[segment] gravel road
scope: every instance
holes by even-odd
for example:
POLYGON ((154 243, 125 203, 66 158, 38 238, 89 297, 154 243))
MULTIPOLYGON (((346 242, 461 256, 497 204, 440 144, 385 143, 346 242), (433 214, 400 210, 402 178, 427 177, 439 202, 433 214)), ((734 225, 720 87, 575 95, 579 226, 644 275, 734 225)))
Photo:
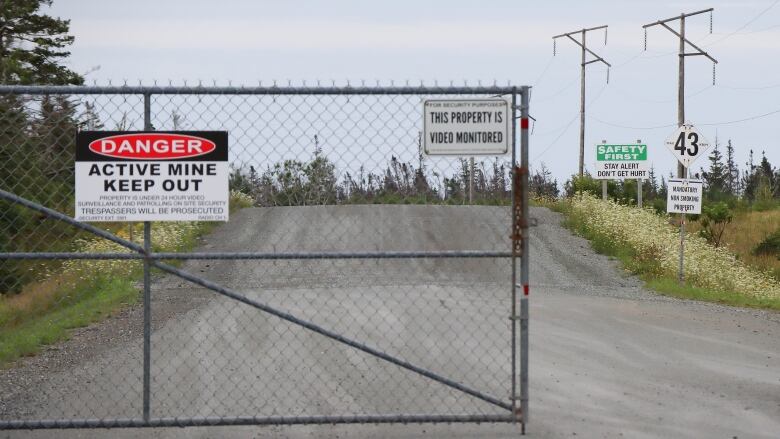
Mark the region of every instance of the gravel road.
MULTIPOLYGON (((777 438, 780 431, 780 314, 672 299, 650 293, 609 259, 594 253, 587 242, 562 229, 559 216, 543 208, 531 209, 540 224, 531 231, 531 414, 527 437, 728 438, 777 438)), ((153 286, 152 416, 326 415, 394 413, 487 414, 502 413, 498 408, 233 301, 195 287, 180 279, 159 275, 153 286)), ((501 399, 509 397, 509 261, 484 260, 192 261, 181 265, 185 269, 501 399)), ((318 206, 302 208, 243 209, 202 241, 201 251, 496 250, 507 248, 508 209, 496 207, 444 206, 318 206)), ((140 311, 131 308, 103 323, 77 331, 72 339, 0 374, 0 414, 1 418, 139 417, 141 380, 140 311)), ((514 437, 520 434, 515 425, 368 425, 2 432, 0 437, 449 437, 514 437)))

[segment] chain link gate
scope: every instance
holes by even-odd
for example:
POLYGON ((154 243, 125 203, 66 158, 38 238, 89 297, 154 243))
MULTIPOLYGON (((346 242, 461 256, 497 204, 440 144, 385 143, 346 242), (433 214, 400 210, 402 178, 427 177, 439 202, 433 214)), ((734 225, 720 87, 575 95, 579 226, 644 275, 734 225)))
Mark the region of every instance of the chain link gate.
MULTIPOLYGON (((112 300, 119 316, 81 333, 64 347, 69 355, 46 354, 0 370, 0 429, 79 428, 344 423, 455 422, 521 422, 524 431, 528 418, 528 256, 528 171, 528 87, 114 87, 0 86, 0 271, 2 340, 9 340, 34 318, 23 297, 85 315, 78 327, 97 319, 89 313, 112 300), (233 213, 229 223, 213 229, 194 223, 116 224, 102 228, 73 220, 73 153, 76 130, 224 130, 229 131, 232 197, 251 197, 252 206, 233 213), (461 158, 424 156, 421 151, 422 100, 428 97, 501 96, 511 101, 513 121, 519 119, 520 135, 512 127, 512 157, 485 158, 472 175, 461 158), (465 204, 469 181, 476 187, 475 204, 465 204), (198 241, 199 252, 187 251, 198 241)), ((65 318, 52 310, 51 319, 65 318)))

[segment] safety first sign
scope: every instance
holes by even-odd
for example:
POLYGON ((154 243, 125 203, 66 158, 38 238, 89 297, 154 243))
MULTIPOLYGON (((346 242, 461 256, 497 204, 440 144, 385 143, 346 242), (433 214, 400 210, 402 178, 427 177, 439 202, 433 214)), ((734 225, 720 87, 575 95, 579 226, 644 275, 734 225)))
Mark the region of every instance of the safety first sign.
POLYGON ((90 222, 131 221, 227 221, 229 192, 228 181, 228 134, 222 131, 130 132, 83 131, 78 133, 75 167, 75 220, 90 222))
POLYGON ((646 144, 622 144, 616 145, 600 144, 596 146, 597 160, 595 166, 595 179, 647 179, 649 174, 648 165, 648 153, 646 144))

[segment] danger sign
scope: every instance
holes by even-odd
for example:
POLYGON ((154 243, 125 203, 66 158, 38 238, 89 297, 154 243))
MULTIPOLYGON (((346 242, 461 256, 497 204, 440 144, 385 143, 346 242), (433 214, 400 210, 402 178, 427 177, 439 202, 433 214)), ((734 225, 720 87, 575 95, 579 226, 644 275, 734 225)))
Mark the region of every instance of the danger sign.
POLYGON ((133 221, 228 221, 228 132, 195 131, 191 132, 123 132, 83 131, 78 133, 75 168, 76 190, 75 219, 88 222, 133 221))
POLYGON ((423 148, 427 155, 456 155, 463 156, 486 155, 502 155, 509 152, 511 139, 509 105, 506 99, 477 99, 443 100, 432 99, 423 101, 423 148))

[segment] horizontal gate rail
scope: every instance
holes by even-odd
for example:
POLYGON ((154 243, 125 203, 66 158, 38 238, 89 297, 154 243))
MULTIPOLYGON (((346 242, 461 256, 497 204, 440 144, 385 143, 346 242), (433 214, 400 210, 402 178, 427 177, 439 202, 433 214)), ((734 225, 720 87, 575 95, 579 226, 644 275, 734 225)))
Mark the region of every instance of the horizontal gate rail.
POLYGON ((69 224, 80 229, 91 233, 144 255, 145 251, 143 246, 119 237, 109 232, 87 223, 80 222, 62 213, 16 195, 10 192, 0 189, 0 198, 23 206, 29 209, 40 212, 49 217, 69 224))
POLYGON ((279 253, 257 252, 240 252, 236 253, 214 252, 174 253, 151 253, 147 256, 139 253, 95 253, 73 252, 34 252, 0 253, 0 259, 72 259, 101 260, 124 259, 183 260, 312 260, 353 259, 421 259, 426 258, 433 259, 456 258, 509 258, 513 254, 508 251, 467 251, 409 251, 387 252, 287 252, 279 253))
MULTIPOLYGON (((238 301, 329 338, 396 365, 491 404, 512 412, 512 405, 479 391, 472 389, 454 381, 400 359, 374 348, 348 338, 315 324, 245 296, 230 289, 221 286, 164 263, 146 258, 154 267, 238 301)), ((23 205, 28 208, 105 238, 147 256, 144 248, 137 244, 119 237, 86 223, 82 223, 54 210, 0 189, 0 198, 23 205)))
POLYGON ((8 94, 53 95, 58 94, 93 95, 97 94, 180 95, 190 94, 205 95, 443 95, 466 94, 505 95, 513 94, 519 91, 517 87, 509 86, 482 86, 472 87, 432 86, 372 87, 361 86, 357 87, 348 86, 338 87, 293 87, 289 86, 251 87, 159 86, 16 86, 0 85, 0 94, 8 94))
POLYGON ((0 430, 43 429, 119 428, 190 427, 223 426, 268 425, 338 424, 345 423, 380 424, 387 423, 424 423, 428 422, 451 423, 509 423, 516 422, 516 418, 510 414, 500 415, 445 415, 404 414, 400 415, 357 415, 335 416, 279 416, 257 417, 181 417, 151 418, 147 421, 141 418, 89 419, 57 419, 26 421, 0 421, 0 430))

